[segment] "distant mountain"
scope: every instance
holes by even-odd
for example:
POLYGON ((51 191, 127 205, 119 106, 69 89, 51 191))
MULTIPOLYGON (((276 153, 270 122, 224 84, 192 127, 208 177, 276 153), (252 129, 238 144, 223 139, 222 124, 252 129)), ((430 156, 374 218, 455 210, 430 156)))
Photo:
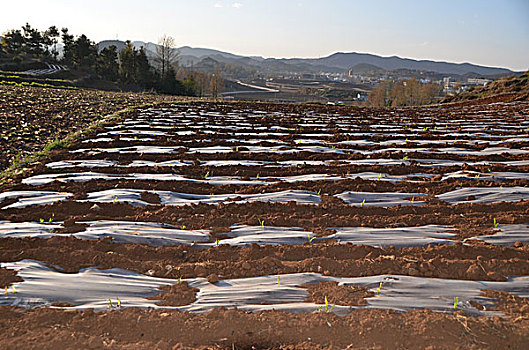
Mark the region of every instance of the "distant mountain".
POLYGON ((348 53, 336 53, 319 61, 324 61, 326 65, 330 65, 345 68, 350 67, 354 64, 367 63, 389 70, 400 69, 408 69, 424 71, 429 71, 446 74, 455 74, 460 75, 468 73, 474 73, 482 75, 507 74, 514 73, 508 69, 481 66, 468 63, 456 64, 458 63, 439 62, 428 60, 418 60, 402 58, 396 56, 388 57, 382 57, 370 54, 348 53))
MULTIPOLYGON (((494 76, 501 76, 510 75, 516 73, 508 69, 482 66, 466 63, 454 63, 402 58, 396 56, 386 57, 362 53, 336 53, 326 57, 314 59, 290 58, 281 59, 244 56, 207 48, 194 48, 187 46, 178 48, 180 54, 179 58, 180 64, 188 66, 197 64, 205 58, 211 58, 218 62, 239 66, 243 68, 260 71, 264 73, 269 72, 283 73, 287 72, 308 73, 326 72, 330 73, 343 72, 352 68, 359 73, 363 72, 384 70, 389 71, 403 69, 437 73, 449 75, 494 76)), ((134 41, 134 47, 139 48, 143 46, 146 50, 148 57, 154 57, 157 44, 134 41)), ((98 43, 99 50, 114 44, 120 50, 126 46, 124 41, 108 40, 98 43)))

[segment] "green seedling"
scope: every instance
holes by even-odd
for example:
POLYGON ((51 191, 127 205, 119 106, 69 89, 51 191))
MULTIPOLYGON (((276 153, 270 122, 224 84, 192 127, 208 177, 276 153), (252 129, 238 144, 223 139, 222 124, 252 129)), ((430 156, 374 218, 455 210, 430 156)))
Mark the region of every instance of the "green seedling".
POLYGON ((309 243, 313 243, 312 242, 316 237, 317 236, 310 237, 310 235, 311 234, 307 233, 308 241, 309 243))
POLYGON ((379 180, 380 182, 382 174, 380 173, 378 176, 377 180, 379 180))
POLYGON ((256 176, 256 179, 260 179, 260 174, 259 172, 256 176))
POLYGON ((280 285, 280 278, 278 274, 277 279, 277 285, 280 285))
POLYGON ((210 173, 209 171, 205 174, 204 178, 207 179, 209 177, 210 173))
POLYGON ((182 225, 181 229, 184 230, 186 229, 186 226, 184 225, 182 225))
POLYGON ((5 290, 4 294, 7 295, 8 294, 8 290, 6 285, 5 288, 5 290))
POLYGON ((404 162, 405 161, 409 159, 408 158, 410 157, 407 156, 403 157, 404 162))
POLYGON ((455 296, 454 301, 453 309, 457 309, 457 307, 459 299, 460 298, 456 297, 455 296))
POLYGON ((215 240, 215 244, 218 248, 220 241, 219 239, 218 239, 215 240))
POLYGON ((318 195, 322 194, 321 193, 321 188, 315 193, 318 195))
POLYGON ((11 286, 14 294, 18 293, 17 292, 14 285, 11 286))
POLYGON ((117 196, 113 196, 113 199, 112 199, 114 203, 117 203, 117 196))
POLYGON ((380 293, 381 287, 382 289, 383 282, 380 282, 379 286, 376 290, 376 295, 379 295, 380 293))
POLYGON ((239 152, 239 148, 240 147, 236 146, 235 151, 238 152, 239 152))
MULTIPOLYGON (((325 298, 325 312, 328 313, 333 309, 335 305, 330 306, 330 303, 329 305, 326 295, 325 298)), ((323 306, 320 306, 317 310, 321 312, 323 308, 323 306)))
POLYGON ((121 302, 119 298, 117 298, 117 307, 120 308, 121 306, 121 302))
POLYGON ((365 204, 366 200, 365 199, 361 202, 360 207, 363 207, 365 204))
POLYGON ((264 230, 264 220, 261 220, 259 217, 258 219, 259 224, 264 230))
POLYGON ((499 224, 499 222, 495 219, 497 218, 494 218, 493 223, 495 229, 498 228, 499 224))
POLYGON ((112 309, 113 308, 113 304, 111 299, 108 299, 109 303, 109 308, 112 309))
POLYGON ((181 281, 182 277, 180 276, 177 281, 177 283, 181 283, 181 281))
POLYGON ((44 223, 44 219, 40 218, 40 223, 44 223))

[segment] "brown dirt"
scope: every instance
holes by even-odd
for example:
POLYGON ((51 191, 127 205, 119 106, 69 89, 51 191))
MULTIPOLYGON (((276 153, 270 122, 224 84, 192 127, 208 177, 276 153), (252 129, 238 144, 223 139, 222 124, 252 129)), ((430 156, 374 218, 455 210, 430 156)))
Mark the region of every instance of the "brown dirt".
POLYGON ((293 246, 267 246, 233 247, 222 245, 211 249, 199 250, 182 246, 154 247, 132 244, 117 244, 108 239, 97 241, 84 241, 73 238, 58 237, 49 239, 28 238, 24 239, 0 239, 0 261, 10 262, 25 259, 39 260, 62 267, 66 272, 76 272, 83 268, 94 266, 104 269, 117 267, 160 277, 178 278, 205 277, 213 273, 224 278, 233 278, 285 273, 316 272, 331 276, 354 277, 388 274, 398 274, 455 279, 504 281, 507 276, 518 275, 529 275, 529 246, 518 248, 498 247, 479 243, 451 246, 445 245, 399 249, 390 247, 380 248, 365 246, 321 244, 308 244, 293 246), (173 267, 169 271, 167 265, 173 267))
POLYGON ((180 306, 187 305, 193 303, 196 299, 196 294, 199 290, 195 288, 190 288, 187 283, 187 282, 183 281, 176 284, 169 286, 164 286, 159 288, 164 292, 153 297, 147 298, 153 300, 161 300, 155 304, 165 306, 180 306))
POLYGON ((87 348, 159 349, 343 349, 398 349, 525 349, 527 344, 527 332, 529 321, 522 319, 516 322, 498 317, 466 317, 461 313, 445 314, 428 311, 411 311, 406 313, 378 310, 358 310, 342 318, 332 313, 292 314, 276 311, 249 313, 236 310, 217 309, 205 314, 196 314, 167 310, 150 310, 128 309, 99 312, 88 310, 83 312, 46 309, 25 310, 12 307, 1 307, 0 312, 0 342, 4 349, 19 349, 22 345, 26 348, 42 348, 43 344, 54 349, 87 348))
POLYGON ((505 292, 488 290, 484 290, 482 294, 486 297, 498 299, 497 306, 496 310, 500 311, 506 315, 512 318, 517 322, 523 320, 529 320, 529 300, 526 298, 522 298, 512 294, 505 292))
POLYGON ((9 286, 13 283, 20 282, 22 281, 22 278, 18 277, 16 271, 15 271, 3 268, 0 268, 0 289, 4 289, 4 288, 9 286))
POLYGON ((338 285, 338 282, 321 282, 319 283, 302 285, 301 287, 307 289, 309 295, 306 300, 306 301, 318 304, 325 304, 325 299, 326 297, 329 304, 335 304, 347 306, 356 306, 369 305, 365 299, 366 298, 374 296, 374 292, 369 292, 366 288, 355 286, 338 285))

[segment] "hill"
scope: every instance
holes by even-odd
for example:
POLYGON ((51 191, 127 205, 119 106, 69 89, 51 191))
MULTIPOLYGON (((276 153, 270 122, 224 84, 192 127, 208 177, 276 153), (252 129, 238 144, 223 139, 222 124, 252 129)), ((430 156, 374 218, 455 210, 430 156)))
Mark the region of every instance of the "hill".
POLYGON ((500 78, 481 87, 477 87, 461 93, 457 95, 446 98, 443 102, 459 102, 488 99, 490 100, 501 101, 529 100, 529 70, 520 76, 513 76, 500 78))

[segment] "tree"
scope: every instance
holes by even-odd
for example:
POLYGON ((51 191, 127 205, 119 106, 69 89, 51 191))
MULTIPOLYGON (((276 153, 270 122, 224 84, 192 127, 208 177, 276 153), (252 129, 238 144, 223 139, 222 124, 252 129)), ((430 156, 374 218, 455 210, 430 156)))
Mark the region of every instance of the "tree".
POLYGON ((212 97, 216 98, 220 92, 222 88, 223 82, 222 77, 220 71, 216 70, 215 71, 211 76, 209 86, 209 90, 212 97))
POLYGON ((131 41, 127 41, 126 46, 119 54, 119 58, 121 65, 120 64, 119 77, 121 82, 128 84, 136 83, 136 52, 132 45, 131 41))
POLYGON ((117 51, 117 47, 113 45, 103 49, 97 58, 96 68, 96 72, 101 75, 105 79, 112 81, 117 81, 119 74, 119 67, 117 51))
POLYGON ((161 76, 164 77, 166 70, 170 67, 174 65, 177 59, 178 55, 178 51, 175 47, 175 41, 173 37, 164 34, 159 40, 156 49, 156 56, 155 60, 159 67, 161 76))
POLYGON ((67 64, 72 64, 73 62, 73 56, 74 48, 73 50, 74 42, 74 36, 69 34, 67 28, 62 28, 61 31, 62 34, 61 37, 63 44, 63 62, 67 64))
POLYGON ((48 46, 52 46, 51 53, 55 60, 57 59, 58 53, 56 45, 57 45, 59 36, 60 35, 59 31, 56 26, 50 26, 49 29, 44 32, 43 37, 47 45, 48 46))
POLYGON ((11 30, 4 34, 2 38, 2 45, 7 53, 12 54, 19 54, 23 52, 25 44, 25 38, 20 30, 11 30))

